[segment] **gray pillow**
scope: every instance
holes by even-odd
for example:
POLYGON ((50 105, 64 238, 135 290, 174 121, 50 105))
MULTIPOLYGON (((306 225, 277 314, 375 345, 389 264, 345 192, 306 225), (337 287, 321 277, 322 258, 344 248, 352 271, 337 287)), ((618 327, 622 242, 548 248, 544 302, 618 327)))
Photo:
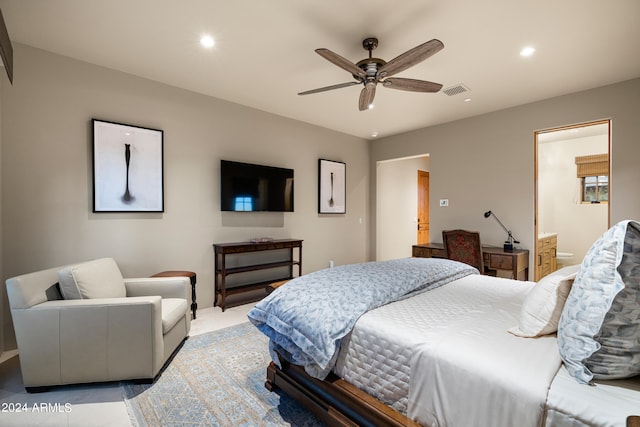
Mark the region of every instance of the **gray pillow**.
POLYGON ((569 373, 579 382, 587 383, 594 379, 614 379, 631 377, 640 374, 640 224, 636 221, 622 221, 614 226, 595 242, 585 257, 568 296, 558 327, 558 344, 560 353, 569 373))

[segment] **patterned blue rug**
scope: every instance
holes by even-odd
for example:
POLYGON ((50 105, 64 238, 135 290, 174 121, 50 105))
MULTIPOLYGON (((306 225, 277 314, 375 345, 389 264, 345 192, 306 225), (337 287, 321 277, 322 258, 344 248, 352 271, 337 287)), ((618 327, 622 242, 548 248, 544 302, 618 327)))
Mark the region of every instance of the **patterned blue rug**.
POLYGON ((132 422, 134 426, 321 426, 321 422, 287 395, 269 392, 264 386, 266 375, 266 367, 271 359, 268 352, 268 339, 248 322, 239 325, 189 338, 154 384, 137 384, 122 381, 121 387, 132 422))

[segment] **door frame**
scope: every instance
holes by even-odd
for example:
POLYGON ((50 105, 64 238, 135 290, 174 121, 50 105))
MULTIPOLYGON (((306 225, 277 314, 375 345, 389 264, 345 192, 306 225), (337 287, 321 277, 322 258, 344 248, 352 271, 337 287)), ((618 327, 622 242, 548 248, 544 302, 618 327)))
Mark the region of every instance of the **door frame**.
POLYGON ((376 161, 375 170, 376 179, 375 198, 375 252, 373 256, 373 260, 380 260, 404 257, 410 257, 417 238, 416 230, 417 222, 417 186, 416 173, 418 169, 430 171, 430 157, 429 152, 417 155, 376 161))
POLYGON ((536 266, 539 260, 538 245, 537 246, 539 231, 538 227, 539 209, 539 202, 538 198, 539 192, 538 183, 539 175, 538 177, 539 162, 538 157, 539 135, 542 134, 566 130, 582 128, 596 125, 607 124, 608 126, 607 139, 607 152, 609 156, 609 178, 608 183, 609 187, 608 191, 607 226, 610 227, 611 223, 612 174, 611 160, 612 142, 611 133, 612 119, 602 119, 593 121, 558 127, 540 130, 534 132, 534 236, 533 240, 534 244, 533 256, 534 266, 533 264, 534 281, 539 281, 538 272, 536 266))

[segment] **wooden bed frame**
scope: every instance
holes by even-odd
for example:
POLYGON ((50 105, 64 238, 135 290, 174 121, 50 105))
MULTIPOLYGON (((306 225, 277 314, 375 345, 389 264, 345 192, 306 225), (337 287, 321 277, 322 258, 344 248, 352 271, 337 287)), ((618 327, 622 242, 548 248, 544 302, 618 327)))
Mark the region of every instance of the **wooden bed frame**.
MULTIPOLYGON (((332 373, 323 382, 308 375, 302 367, 293 365, 281 360, 282 370, 272 361, 267 368, 267 375, 265 386, 270 392, 280 389, 300 403, 322 421, 331 426, 355 426, 398 427, 402 426, 417 427, 421 425, 411 420, 380 401, 332 373)), ((626 427, 640 427, 640 416, 627 416, 626 427)))
POLYGON ((357 426, 398 427, 402 426, 419 427, 420 425, 368 394, 332 373, 323 382, 308 375, 302 367, 293 365, 281 360, 282 370, 272 361, 267 368, 267 375, 265 386, 269 391, 281 390, 296 400, 321 420, 331 426, 357 426))

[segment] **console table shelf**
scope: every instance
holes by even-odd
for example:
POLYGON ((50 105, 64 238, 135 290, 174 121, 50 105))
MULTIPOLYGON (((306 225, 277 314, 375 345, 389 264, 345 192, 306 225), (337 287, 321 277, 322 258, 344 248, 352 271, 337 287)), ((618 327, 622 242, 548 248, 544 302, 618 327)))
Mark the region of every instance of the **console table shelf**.
POLYGON ((255 271, 274 268, 292 266, 300 264, 296 261, 283 261, 281 262, 277 262, 261 264, 252 265, 239 267, 226 268, 226 275, 228 276, 233 274, 242 273, 250 271, 255 271))
POLYGON ((302 256, 302 240, 287 239, 264 242, 245 242, 213 244, 215 260, 215 277, 214 306, 220 306, 223 311, 227 308, 226 296, 261 289, 265 289, 274 282, 292 279, 294 275, 294 267, 297 267, 297 275, 301 276, 302 256), (230 267, 227 267, 227 256, 234 255, 277 250, 288 250, 286 259, 278 261, 230 267), (263 281, 240 284, 227 287, 226 278, 231 275, 256 271, 289 267, 285 276, 263 281), (298 256, 294 258, 294 249, 298 250, 298 256))

